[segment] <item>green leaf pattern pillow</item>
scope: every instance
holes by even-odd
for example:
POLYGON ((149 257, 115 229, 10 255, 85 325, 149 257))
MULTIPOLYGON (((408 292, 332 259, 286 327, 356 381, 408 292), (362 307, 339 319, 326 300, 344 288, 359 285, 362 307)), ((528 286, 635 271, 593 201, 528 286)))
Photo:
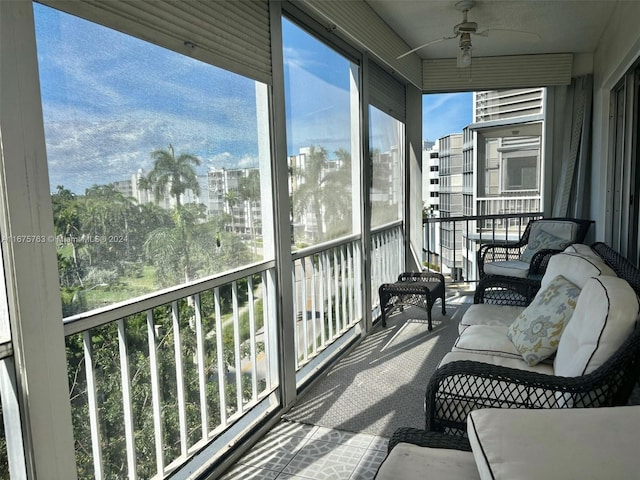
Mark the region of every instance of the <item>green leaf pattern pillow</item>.
POLYGON ((529 366, 533 366, 552 355, 556 352, 561 336, 574 311, 580 291, 578 287, 559 274, 542 290, 538 293, 532 302, 514 321, 508 329, 507 334, 524 360, 529 366))
POLYGON ((540 230, 535 237, 529 241, 525 250, 521 255, 520 260, 527 263, 530 263, 534 255, 539 251, 545 249, 564 250, 571 242, 571 241, 556 236, 543 230, 540 230))

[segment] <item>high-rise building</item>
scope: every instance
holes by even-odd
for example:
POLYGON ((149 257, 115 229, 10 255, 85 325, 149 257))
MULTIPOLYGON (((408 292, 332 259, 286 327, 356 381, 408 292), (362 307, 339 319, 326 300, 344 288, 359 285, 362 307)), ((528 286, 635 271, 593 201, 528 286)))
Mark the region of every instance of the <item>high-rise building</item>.
MULTIPOLYGON (((534 212, 540 212, 542 195, 542 155, 545 94, 545 88, 473 92, 473 122, 460 133, 448 135, 439 139, 439 201, 440 217, 476 216, 534 212)), ((518 238, 523 228, 517 218, 500 223, 493 220, 489 222, 480 221, 476 224, 466 223, 466 228, 454 227, 453 222, 442 222, 440 229, 442 237, 442 262, 444 273, 449 273, 456 279, 473 279, 477 277, 476 259, 477 243, 484 228, 490 228, 493 234, 496 229, 502 230, 501 238, 518 238)))

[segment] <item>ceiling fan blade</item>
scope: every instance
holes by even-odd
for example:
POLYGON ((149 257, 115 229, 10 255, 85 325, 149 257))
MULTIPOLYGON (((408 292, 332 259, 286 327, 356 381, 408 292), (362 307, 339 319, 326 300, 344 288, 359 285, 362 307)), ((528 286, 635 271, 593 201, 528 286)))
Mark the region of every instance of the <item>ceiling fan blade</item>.
POLYGON ((476 32, 475 35, 484 37, 488 37, 490 32, 508 32, 528 35, 532 36, 536 38, 536 40, 542 40, 541 36, 536 33, 527 31, 511 29, 491 28, 480 32, 476 32))
POLYGON ((397 59, 400 59, 408 55, 428 46, 447 40, 453 39, 457 37, 459 35, 454 35, 456 36, 445 37, 434 40, 419 46, 415 48, 404 53, 397 57, 397 59))

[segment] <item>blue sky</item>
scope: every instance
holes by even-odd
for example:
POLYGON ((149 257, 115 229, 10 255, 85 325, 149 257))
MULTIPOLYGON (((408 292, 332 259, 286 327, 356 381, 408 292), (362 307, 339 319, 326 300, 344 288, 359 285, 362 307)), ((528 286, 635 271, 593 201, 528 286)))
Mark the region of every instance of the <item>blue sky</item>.
MULTIPOLYGON (((231 168, 258 166, 258 128, 256 118, 256 82, 201 62, 39 4, 34 3, 40 79, 51 191, 61 184, 79 194, 93 185, 128 179, 139 169, 152 169, 151 151, 173 144, 176 154, 192 153, 204 161, 198 173, 204 174, 210 166, 231 168)), ((331 155, 338 148, 349 146, 350 118, 344 106, 350 103, 349 82, 350 63, 320 42, 285 20, 284 24, 286 80, 305 87, 290 89, 287 104, 288 120, 287 131, 290 154, 311 143, 324 146, 331 155)), ((471 121, 471 94, 425 96, 423 102, 424 111, 423 138, 433 140, 449 133, 458 132, 471 121)))
POLYGON ((429 140, 434 141, 441 137, 445 136, 452 133, 461 133, 463 128, 472 122, 472 92, 465 92, 463 93, 441 94, 435 94, 423 95, 423 140, 429 140))

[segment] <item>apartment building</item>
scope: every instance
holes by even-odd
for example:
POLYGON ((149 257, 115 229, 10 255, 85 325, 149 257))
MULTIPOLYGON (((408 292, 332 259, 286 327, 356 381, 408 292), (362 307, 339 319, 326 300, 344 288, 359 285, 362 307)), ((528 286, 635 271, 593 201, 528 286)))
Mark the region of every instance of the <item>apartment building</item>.
MULTIPOLYGON (((532 212, 540 212, 543 192, 541 183, 543 159, 542 155, 545 94, 545 88, 484 91, 473 93, 473 122, 464 128, 462 133, 451 134, 439 139, 439 217, 477 216, 532 212)), ((442 236, 442 268, 445 273, 450 273, 454 279, 476 279, 477 273, 475 253, 481 237, 487 238, 489 231, 494 236, 498 227, 500 237, 516 240, 524 227, 517 218, 500 223, 479 221, 464 223, 442 222, 439 229, 442 236)))

